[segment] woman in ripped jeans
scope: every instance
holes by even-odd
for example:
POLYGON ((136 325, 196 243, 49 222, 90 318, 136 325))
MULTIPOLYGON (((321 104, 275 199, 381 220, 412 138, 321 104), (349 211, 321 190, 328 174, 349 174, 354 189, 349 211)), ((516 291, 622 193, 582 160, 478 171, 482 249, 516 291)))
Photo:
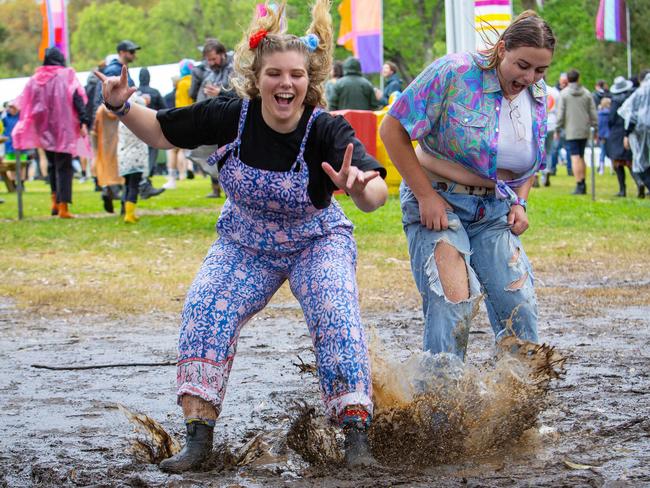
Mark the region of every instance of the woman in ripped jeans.
POLYGON ((409 247, 413 275, 422 297, 425 320, 424 349, 433 353, 448 352, 465 358, 470 324, 480 298, 484 294, 490 321, 497 341, 512 333, 521 339, 537 342, 537 309, 531 266, 518 237, 528 228, 527 198, 535 173, 545 167, 546 105, 546 88, 543 77, 553 57, 555 38, 549 25, 533 11, 526 11, 516 18, 489 50, 480 52, 447 55, 433 62, 404 91, 391 108, 379 131, 390 157, 404 179, 400 192, 404 227, 409 247), (414 150, 411 140, 417 140, 419 144, 414 150))

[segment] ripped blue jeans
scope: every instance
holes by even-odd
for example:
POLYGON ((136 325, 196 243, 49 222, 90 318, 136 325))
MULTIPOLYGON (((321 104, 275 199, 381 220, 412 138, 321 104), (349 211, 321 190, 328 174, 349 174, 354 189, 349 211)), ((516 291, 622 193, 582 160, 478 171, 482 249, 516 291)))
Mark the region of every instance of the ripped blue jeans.
POLYGON ((494 195, 482 197, 436 190, 454 209, 448 211, 449 229, 442 231, 429 230, 421 224, 418 201, 408 186, 402 183, 400 190, 403 224, 408 243, 413 275, 422 298, 425 323, 424 336, 424 349, 433 353, 446 352, 453 353, 464 359, 468 341, 471 321, 478 307, 480 297, 484 296, 491 325, 497 342, 503 337, 513 334, 522 339, 538 343, 537 326, 538 316, 532 269, 518 236, 512 234, 506 220, 510 209, 509 202, 497 199, 494 195), (435 255, 436 246, 441 241, 451 245, 461 253, 466 263, 469 288, 469 298, 455 303, 447 299, 439 276, 435 255))

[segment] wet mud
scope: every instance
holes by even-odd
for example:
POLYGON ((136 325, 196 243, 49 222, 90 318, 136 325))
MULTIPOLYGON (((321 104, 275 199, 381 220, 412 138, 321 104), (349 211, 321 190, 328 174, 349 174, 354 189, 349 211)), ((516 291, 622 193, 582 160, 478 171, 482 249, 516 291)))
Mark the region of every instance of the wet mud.
MULTIPOLYGON (((314 361, 308 333, 296 304, 275 302, 243 328, 223 411, 215 432, 215 451, 202 471, 180 475, 163 474, 154 462, 178 447, 174 442, 183 440, 182 416, 175 400, 175 366, 160 366, 175 359, 178 321, 174 315, 154 314, 126 317, 69 314, 53 317, 16 309, 11 300, 0 300, 0 486, 173 486, 345 486, 650 486, 650 306, 607 300, 578 304, 555 291, 559 285, 548 278, 540 291, 540 335, 555 351, 521 349, 525 361, 496 351, 484 309, 475 318, 470 339, 467 366, 438 368, 452 373, 434 380, 425 375, 409 392, 403 388, 408 373, 432 366, 419 353, 423 325, 418 309, 382 314, 364 311, 365 323, 374 330, 382 346, 374 346, 373 366, 384 387, 376 383, 377 409, 370 443, 381 467, 351 471, 341 464, 342 435, 324 421, 317 382, 310 364, 314 361), (563 379, 552 376, 556 368, 538 368, 553 362, 555 352, 565 358, 563 379), (114 368, 51 370, 33 366, 77 367, 132 363, 114 368)), ((586 278, 580 278, 585 289, 591 286, 586 278)))

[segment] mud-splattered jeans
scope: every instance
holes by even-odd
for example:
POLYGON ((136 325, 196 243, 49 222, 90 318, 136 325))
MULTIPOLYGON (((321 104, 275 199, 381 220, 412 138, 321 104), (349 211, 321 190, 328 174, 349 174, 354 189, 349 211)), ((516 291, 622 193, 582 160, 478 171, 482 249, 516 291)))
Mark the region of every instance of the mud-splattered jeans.
POLYGON ((429 230, 421 224, 417 199, 408 186, 402 183, 400 191, 404 228, 408 242, 414 279, 422 297, 425 323, 424 336, 424 349, 433 353, 450 352, 464 358, 467 346, 471 320, 478 306, 479 299, 484 295, 490 322, 497 342, 503 337, 512 334, 529 341, 538 342, 537 327, 537 306, 533 283, 532 269, 518 236, 513 235, 507 223, 510 204, 493 196, 478 196, 456 193, 438 190, 439 194, 453 207, 453 211, 448 211, 449 229, 442 231, 429 230), (458 250, 465 259, 469 283, 469 299, 454 303, 446 298, 439 275, 434 254, 436 246, 441 241, 446 242, 458 250))

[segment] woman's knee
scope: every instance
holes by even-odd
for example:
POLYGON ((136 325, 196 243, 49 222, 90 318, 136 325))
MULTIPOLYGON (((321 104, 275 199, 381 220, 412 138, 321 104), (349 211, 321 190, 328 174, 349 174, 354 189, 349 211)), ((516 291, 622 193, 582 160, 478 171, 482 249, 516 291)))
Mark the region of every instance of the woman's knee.
POLYGON ((444 241, 439 241, 434 248, 434 253, 438 276, 446 299, 453 303, 458 303, 470 298, 470 292, 469 279, 465 256, 454 246, 444 241))

